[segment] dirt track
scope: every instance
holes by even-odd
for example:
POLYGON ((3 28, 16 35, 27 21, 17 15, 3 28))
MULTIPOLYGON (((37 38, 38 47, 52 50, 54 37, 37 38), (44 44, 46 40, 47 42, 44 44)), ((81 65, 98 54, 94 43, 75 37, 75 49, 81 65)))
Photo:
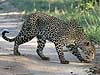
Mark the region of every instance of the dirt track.
MULTIPOLYGON (((36 38, 35 38, 31 41, 25 44, 21 45, 19 49, 21 53, 25 55, 26 56, 17 56, 9 55, 13 53, 13 43, 8 42, 2 39, 1 34, 2 30, 4 29, 8 29, 11 33, 10 32, 7 36, 11 37, 15 37, 19 31, 21 27, 21 23, 22 24, 20 12, 19 13, 18 9, 13 6, 8 2, 4 0, 3 1, 1 0, 0 3, 0 7, 4 8, 0 10, 0 75, 88 75, 86 71, 87 69, 88 71, 89 67, 96 66, 94 65, 100 66, 100 50, 98 49, 97 48, 97 53, 95 59, 92 63, 86 64, 88 63, 80 63, 74 56, 69 53, 65 53, 66 60, 67 59, 71 61, 70 64, 60 64, 58 58, 55 48, 53 43, 47 42, 46 46, 44 50, 44 52, 46 55, 50 57, 50 61, 44 61, 39 58, 35 51, 36 51, 36 45, 37 47, 36 38)), ((100 74, 95 74, 98 75, 100 74)))

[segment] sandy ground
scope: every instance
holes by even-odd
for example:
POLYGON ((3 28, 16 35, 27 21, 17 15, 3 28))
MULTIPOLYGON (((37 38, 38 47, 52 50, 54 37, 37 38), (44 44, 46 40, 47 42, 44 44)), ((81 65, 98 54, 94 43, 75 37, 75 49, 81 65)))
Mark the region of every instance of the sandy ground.
MULTIPOLYGON (((49 57, 50 57, 50 61, 45 61, 41 60, 37 54, 36 53, 37 39, 35 38, 31 41, 20 46, 19 51, 25 56, 14 56, 9 54, 13 54, 13 43, 8 42, 2 39, 1 34, 1 33, 3 29, 7 29, 11 32, 6 36, 11 37, 15 37, 18 33, 21 27, 22 22, 21 19, 20 12, 18 12, 18 9, 17 9, 8 2, 4 0, 1 0, 0 3, 0 7, 5 7, 1 10, 0 11, 0 75, 89 75, 89 73, 86 72, 90 70, 89 68, 96 66, 98 67, 99 66, 100 68, 100 50, 96 48, 96 55, 94 61, 90 63, 80 63, 80 61, 75 58, 77 57, 75 57, 69 53, 65 53, 65 58, 69 60, 70 62, 70 64, 60 64, 55 48, 53 43, 47 41, 46 46, 44 50, 45 55, 49 57)), ((90 74, 92 75, 100 75, 100 74, 90 74)))

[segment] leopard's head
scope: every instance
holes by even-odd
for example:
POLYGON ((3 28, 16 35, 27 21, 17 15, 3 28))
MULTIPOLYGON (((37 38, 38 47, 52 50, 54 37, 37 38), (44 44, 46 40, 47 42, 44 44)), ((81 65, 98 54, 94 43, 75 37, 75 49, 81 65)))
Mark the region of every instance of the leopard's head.
POLYGON ((85 40, 80 41, 82 42, 76 43, 76 44, 78 48, 78 50, 79 50, 81 55, 84 59, 85 60, 88 62, 90 62, 94 59, 95 53, 95 48, 93 44, 89 41, 85 40))
MULTIPOLYGON (((68 35, 67 33, 66 37, 69 36, 68 41, 67 39, 67 44, 65 45, 68 45, 68 43, 71 44, 76 45, 72 48, 74 49, 70 49, 71 51, 75 49, 73 48, 77 49, 76 52, 78 50, 80 53, 83 59, 87 61, 85 62, 90 62, 94 59, 95 53, 95 48, 93 44, 88 40, 87 36, 84 31, 83 27, 81 27, 81 26, 77 21, 71 20, 72 21, 68 22, 68 25, 67 25, 69 29, 70 33, 69 31, 70 34, 68 35)), ((76 56, 78 56, 77 53, 76 56)))

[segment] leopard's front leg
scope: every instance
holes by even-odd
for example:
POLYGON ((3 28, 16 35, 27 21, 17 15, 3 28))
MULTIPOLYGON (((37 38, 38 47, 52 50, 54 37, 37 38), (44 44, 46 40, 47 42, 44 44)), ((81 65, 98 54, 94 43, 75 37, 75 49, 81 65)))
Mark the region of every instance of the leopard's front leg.
POLYGON ((43 53, 43 49, 45 46, 46 40, 42 38, 39 36, 37 36, 37 42, 38 44, 37 49, 37 53, 40 57, 42 60, 49 60, 49 57, 46 57, 43 53))
POLYGON ((60 62, 63 64, 69 64, 69 60, 68 62, 64 57, 63 46, 64 45, 62 45, 59 43, 55 43, 56 50, 58 54, 60 62))
POLYGON ((84 59, 81 55, 81 53, 79 51, 77 46, 72 44, 69 45, 65 47, 70 48, 69 51, 75 56, 82 62, 83 62, 87 63, 86 59, 85 61, 84 59))

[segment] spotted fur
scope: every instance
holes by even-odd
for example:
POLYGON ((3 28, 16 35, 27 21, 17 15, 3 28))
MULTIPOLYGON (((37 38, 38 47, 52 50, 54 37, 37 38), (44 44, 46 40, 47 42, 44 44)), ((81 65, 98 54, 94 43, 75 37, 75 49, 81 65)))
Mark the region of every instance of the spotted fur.
POLYGON ((71 44, 67 46, 68 50, 64 50, 64 52, 70 52, 75 56, 82 62, 84 62, 88 63, 90 61, 85 60, 82 56, 79 50, 78 51, 78 47, 75 45, 71 44))
MULTIPOLYGON (((20 45, 27 42, 31 40, 35 37, 37 37, 37 44, 38 42, 37 50, 37 54, 42 58, 40 59, 46 60, 50 59, 43 54, 43 49, 45 46, 46 40, 53 42, 55 45, 55 47, 59 57, 61 63, 66 64, 70 63, 68 62, 70 61, 65 60, 63 51, 63 47, 73 43, 78 47, 80 47, 84 52, 86 56, 85 56, 87 60, 87 61, 91 61, 94 57, 95 50, 93 45, 87 40, 84 34, 84 32, 82 28, 75 20, 73 20, 66 22, 55 17, 51 16, 41 13, 35 13, 28 15, 23 24, 22 28, 19 33, 15 38, 11 39, 7 38, 5 35, 5 33, 10 33, 7 31, 2 32, 2 37, 6 40, 10 42, 13 42, 14 40, 14 54, 16 55, 20 55, 20 52, 18 50, 19 45, 20 45)), ((74 54, 79 60, 79 53, 77 52, 78 50, 76 52, 73 50, 72 54, 74 54), (75 54, 76 53, 78 54, 75 54)))

